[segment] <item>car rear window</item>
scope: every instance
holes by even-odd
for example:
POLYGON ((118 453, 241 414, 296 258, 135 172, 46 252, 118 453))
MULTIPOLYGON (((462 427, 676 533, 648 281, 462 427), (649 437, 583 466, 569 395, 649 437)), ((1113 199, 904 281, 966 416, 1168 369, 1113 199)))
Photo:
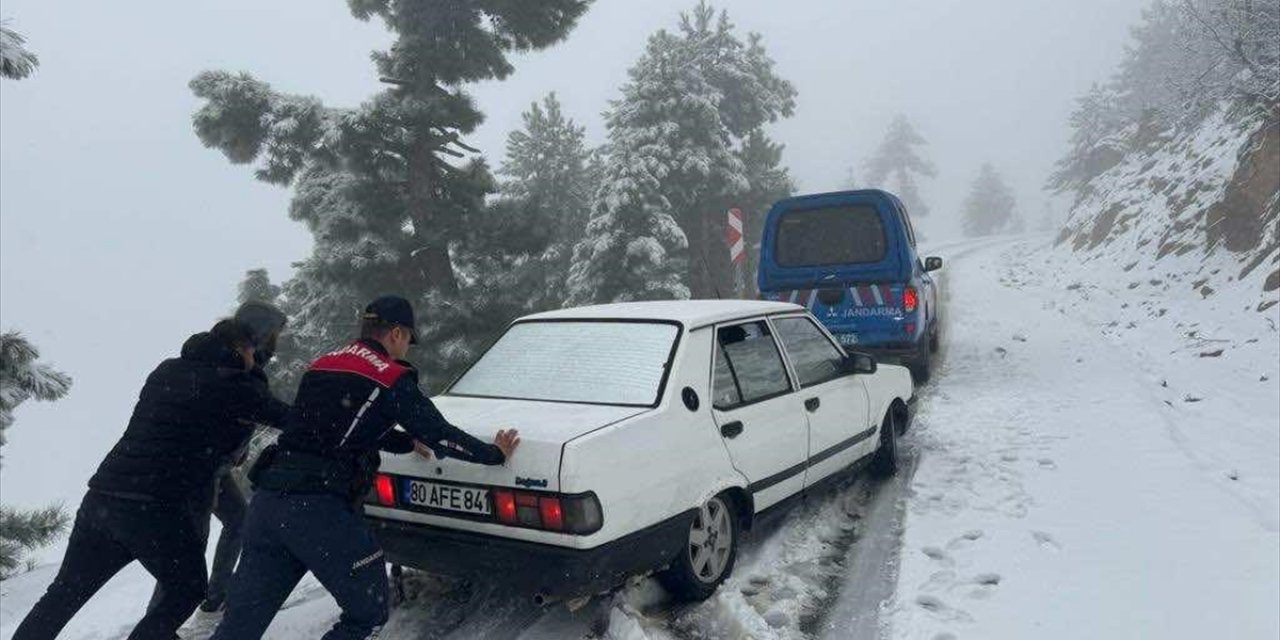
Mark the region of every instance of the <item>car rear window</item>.
POLYGON ((583 321, 533 321, 514 324, 446 393, 456 395, 565 402, 649 406, 657 403, 679 329, 675 324, 652 322, 583 321))
POLYGON ((885 230, 879 214, 873 206, 834 206, 787 212, 780 217, 775 244, 775 259, 778 265, 786 267, 819 266, 880 262, 884 257, 887 245, 885 230))

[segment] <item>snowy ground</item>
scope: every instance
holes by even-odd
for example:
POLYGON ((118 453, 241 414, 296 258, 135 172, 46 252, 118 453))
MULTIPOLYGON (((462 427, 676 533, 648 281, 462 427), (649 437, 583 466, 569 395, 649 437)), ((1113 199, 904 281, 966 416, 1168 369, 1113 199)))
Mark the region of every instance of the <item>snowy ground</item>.
POLYGON ((1177 313, 1151 313, 1122 277, 1109 281, 1052 255, 1041 241, 998 246, 952 264, 949 351, 934 392, 924 399, 915 439, 921 461, 908 499, 898 587, 891 618, 894 638, 1275 638, 1280 636, 1280 540, 1277 525, 1280 419, 1275 326, 1253 310, 1227 324, 1231 309, 1214 309, 1209 319, 1203 306, 1179 305, 1177 313), (1201 357, 1206 348, 1186 324, 1213 325, 1226 354, 1201 357))
MULTIPOLYGON (((1070 267, 1041 240, 996 240, 936 247, 948 260, 945 350, 933 383, 922 389, 918 420, 907 438, 905 471, 887 483, 852 477, 761 527, 742 553, 735 573, 715 597, 695 606, 672 606, 652 581, 642 581, 573 613, 560 608, 545 612, 494 585, 461 585, 419 577, 413 581, 414 602, 396 610, 383 638, 611 638, 621 640, 727 638, 982 638, 1274 638, 1280 636, 1280 393, 1275 320, 1173 301, 1172 312, 1155 313, 1156 290, 1140 302, 1125 278, 1109 281, 1083 267, 1070 267), (1223 355, 1202 357, 1207 339, 1224 349, 1223 355)), ((102 591, 62 636, 72 639, 122 639, 143 608, 151 581, 133 566, 102 591)), ((319 637, 338 615, 330 599, 310 580, 296 592, 266 637, 285 640, 319 637)), ((0 639, 6 638, 51 577, 54 567, 44 567, 0 585, 0 639)))

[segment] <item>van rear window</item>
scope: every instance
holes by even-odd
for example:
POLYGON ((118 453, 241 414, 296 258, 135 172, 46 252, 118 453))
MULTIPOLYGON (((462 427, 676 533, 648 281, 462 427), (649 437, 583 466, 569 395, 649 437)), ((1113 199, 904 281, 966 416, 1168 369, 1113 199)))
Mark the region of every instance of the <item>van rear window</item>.
POLYGON ((835 206, 787 212, 780 217, 775 244, 775 260, 781 266, 789 267, 868 263, 879 262, 885 257, 887 242, 884 227, 879 214, 873 206, 835 206))

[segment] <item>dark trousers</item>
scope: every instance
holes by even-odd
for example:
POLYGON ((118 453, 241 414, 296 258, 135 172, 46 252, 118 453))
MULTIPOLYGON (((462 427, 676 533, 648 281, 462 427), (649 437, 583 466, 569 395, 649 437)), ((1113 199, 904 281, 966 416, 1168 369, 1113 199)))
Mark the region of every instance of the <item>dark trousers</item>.
POLYGON ((225 601, 230 581, 241 551, 243 526, 247 510, 246 497, 229 471, 219 479, 219 490, 214 503, 213 515, 218 518, 222 526, 209 574, 209 582, 206 594, 206 601, 217 604, 225 601))
POLYGON ((301 578, 310 570, 343 610, 339 620, 324 636, 322 640, 354 640, 374 637, 388 617, 388 586, 383 555, 361 514, 353 510, 346 501, 332 494, 285 494, 260 489, 254 494, 245 523, 242 555, 231 586, 225 615, 211 640, 257 640, 262 636, 279 609, 301 578))
MULTIPOLYGON (((246 497, 233 477, 230 466, 218 475, 215 498, 212 507, 212 515, 218 518, 222 526, 209 574, 208 584, 204 599, 210 610, 215 610, 224 603, 229 583, 240 554, 243 524, 247 506, 246 497)), ((163 599, 163 586, 157 582, 148 609, 155 608, 163 599)), ((207 540, 209 519, 206 514, 200 522, 204 527, 204 536, 207 540)))
POLYGON ((77 513, 66 554, 55 580, 15 631, 12 640, 53 640, 81 607, 114 575, 136 559, 163 587, 164 596, 137 624, 129 636, 130 640, 175 639, 177 630, 199 604, 206 587, 204 548, 206 540, 197 523, 197 517, 188 506, 123 499, 91 491, 86 494, 77 513))

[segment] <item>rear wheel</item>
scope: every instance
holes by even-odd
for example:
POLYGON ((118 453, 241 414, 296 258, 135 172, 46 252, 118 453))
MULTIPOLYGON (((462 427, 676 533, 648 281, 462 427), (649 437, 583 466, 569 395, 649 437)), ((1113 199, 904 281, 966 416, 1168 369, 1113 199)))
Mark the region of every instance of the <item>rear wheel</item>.
POLYGON ((916 353, 907 364, 913 379, 916 384, 923 384, 929 380, 931 373, 931 357, 933 349, 931 347, 931 340, 926 336, 922 336, 916 348, 916 353))
POLYGON ((886 478, 895 474, 898 467, 898 461, 897 438, 899 426, 895 411, 891 409, 885 417, 880 430, 880 444, 871 463, 871 470, 877 477, 886 478))
POLYGON ((659 574, 659 580, 674 597, 681 600, 702 600, 710 597, 731 572, 735 562, 739 533, 739 519, 734 510, 734 502, 724 493, 710 499, 700 507, 690 525, 686 545, 673 561, 670 567, 659 574))

